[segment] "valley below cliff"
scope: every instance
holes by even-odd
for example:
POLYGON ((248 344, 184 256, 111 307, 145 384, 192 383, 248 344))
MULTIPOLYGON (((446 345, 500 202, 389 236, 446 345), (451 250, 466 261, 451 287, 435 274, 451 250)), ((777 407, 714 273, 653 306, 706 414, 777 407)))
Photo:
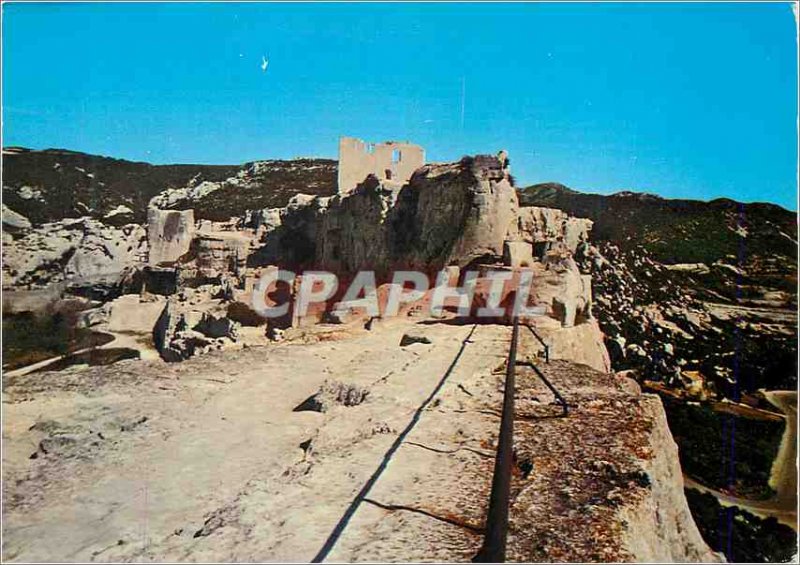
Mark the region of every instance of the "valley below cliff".
POLYGON ((796 466, 792 455, 791 473, 782 472, 787 443, 794 435, 797 386, 797 214, 769 204, 744 204, 722 199, 708 202, 663 199, 653 195, 622 192, 610 196, 582 193, 554 183, 533 186, 521 191, 521 202, 550 206, 594 220, 593 235, 599 254, 582 258, 582 271, 593 273, 596 310, 614 369, 638 380, 643 388, 661 396, 672 432, 678 444, 691 507, 707 541, 734 561, 791 559, 796 532, 796 466))

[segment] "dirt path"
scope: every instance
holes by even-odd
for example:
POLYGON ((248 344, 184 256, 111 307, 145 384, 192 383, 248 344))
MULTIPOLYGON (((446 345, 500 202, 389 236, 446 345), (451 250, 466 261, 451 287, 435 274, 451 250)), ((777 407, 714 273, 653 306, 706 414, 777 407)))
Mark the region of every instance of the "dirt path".
POLYGON ((705 486, 684 475, 684 484, 685 488, 695 489, 701 492, 711 494, 716 497, 721 505, 727 507, 738 507, 762 518, 774 517, 780 522, 797 530, 797 515, 795 509, 784 509, 781 503, 772 499, 761 501, 747 499, 731 496, 705 486))
POLYGON ((698 483, 689 477, 684 475, 685 488, 691 488, 714 495, 723 506, 736 506, 763 518, 774 517, 779 521, 797 530, 797 448, 797 391, 765 391, 764 394, 768 401, 786 415, 786 425, 779 451, 773 463, 769 484, 777 492, 771 499, 760 501, 731 496, 698 483))
POLYGON ((159 355, 155 348, 151 346, 142 344, 142 335, 121 333, 102 327, 100 333, 112 335, 113 339, 105 344, 83 348, 58 356, 53 357, 3 373, 5 377, 13 377, 26 375, 33 372, 43 370, 49 366, 73 356, 77 356, 91 351, 104 349, 125 348, 137 351, 142 360, 151 360, 158 359, 159 355))
POLYGON ((765 391, 765 398, 786 415, 786 426, 779 450, 771 470, 770 485, 777 491, 774 500, 778 507, 784 510, 796 511, 797 501, 797 391, 765 391))
MULTIPOLYGON (((113 365, 18 376, 4 380, 4 505, 3 558, 8 561, 194 562, 306 562, 318 556, 328 562, 469 562, 480 548, 492 477, 510 327, 397 319, 371 332, 328 325, 296 332, 297 343, 212 353, 173 365, 158 361, 123 361, 113 365), (412 331, 419 341, 401 348, 401 337, 412 331)), ((683 493, 677 455, 660 402, 623 379, 571 361, 555 359, 541 368, 570 402, 570 417, 562 418, 551 391, 530 371, 522 370, 517 379, 517 462, 513 477, 509 561, 716 561, 691 519, 683 493)), ((537 359, 542 346, 525 333, 517 355, 537 359)), ((579 327, 553 350, 567 351, 586 335, 579 327)))

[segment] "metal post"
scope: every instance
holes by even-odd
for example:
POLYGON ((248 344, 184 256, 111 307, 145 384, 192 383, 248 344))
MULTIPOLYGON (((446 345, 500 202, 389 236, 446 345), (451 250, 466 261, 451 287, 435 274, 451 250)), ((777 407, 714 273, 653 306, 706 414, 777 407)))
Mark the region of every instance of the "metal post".
POLYGON ((548 363, 550 362, 549 346, 539 334, 535 330, 533 326, 529 324, 525 324, 526 326, 531 332, 537 340, 541 343, 544 348, 545 358, 545 362, 548 363))
POLYGON ((568 414, 568 406, 567 402, 555 387, 539 369, 532 362, 529 365, 545 384, 548 388, 554 395, 557 401, 561 404, 563 411, 563 415, 565 418, 568 414))

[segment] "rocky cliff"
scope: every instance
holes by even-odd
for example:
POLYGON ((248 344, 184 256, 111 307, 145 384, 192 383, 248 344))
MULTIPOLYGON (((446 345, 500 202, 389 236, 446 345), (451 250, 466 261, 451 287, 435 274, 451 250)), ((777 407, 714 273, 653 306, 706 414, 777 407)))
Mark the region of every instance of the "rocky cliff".
MULTIPOLYGON (((502 369, 509 328, 503 317, 470 327, 447 310, 423 320, 428 294, 394 318, 369 317, 335 298, 319 316, 294 317, 281 327, 258 316, 252 308, 257 279, 269 268, 330 269, 345 277, 360 269, 378 270, 380 277, 400 268, 447 272, 455 285, 464 269, 532 270, 536 280, 530 301, 545 313, 532 321, 542 342, 529 335, 519 354, 541 362, 546 342, 552 362, 544 369, 570 402, 570 417, 557 418, 548 391, 532 374, 520 375, 517 453, 510 550, 516 560, 715 560, 688 516, 674 447, 658 400, 614 376, 593 305, 592 280, 609 262, 588 241, 592 223, 551 208, 519 205, 504 152, 420 167, 403 187, 368 178, 348 195, 329 196, 313 176, 330 173, 328 164, 312 162, 259 162, 221 180, 193 178, 151 194, 146 224, 109 225, 89 216, 44 224, 4 213, 4 242, 9 259, 3 286, 34 291, 60 285, 69 292, 82 285, 110 284, 121 297, 102 296, 77 316, 82 327, 108 332, 113 343, 161 360, 90 368, 69 366, 103 357, 94 350, 56 360, 61 372, 39 378, 48 365, 22 367, 3 384, 17 409, 10 483, 12 533, 3 554, 20 559, 52 559, 70 545, 73 556, 110 559, 217 559, 310 558, 391 445, 402 439, 398 459, 337 551, 337 559, 471 559, 480 541, 502 388, 502 369), (156 475, 151 539, 141 546, 133 534, 141 514, 133 499, 141 474, 124 472, 145 444, 156 475), (76 510, 72 500, 53 491, 50 476, 70 481, 70 492, 90 491, 93 502, 76 510), (39 422, 40 401, 60 406, 57 418, 39 422), (422 423, 411 438, 399 435, 418 408, 422 423), (95 415, 91 429, 74 403, 74 394, 92 396, 79 408, 95 415), (275 198, 263 196, 258 179, 277 178, 275 198), (65 524, 50 519, 71 508, 83 517, 65 524), (119 326, 133 308, 140 310, 136 329, 119 326), (435 375, 452 379, 429 399, 435 375), (55 531, 56 544, 42 543, 43 531, 55 531), (113 510, 99 528, 82 528, 113 510), (262 454, 263 437, 270 437, 270 453, 262 454), (296 166, 305 176, 287 180, 296 166), (195 489, 202 495, 173 497, 195 489), (309 194, 295 190, 305 182, 309 194)), ((19 197, 39 189, 8 188, 19 197)), ((486 304, 485 287, 475 295, 486 304)))
POLYGON ((768 480, 784 428, 783 417, 767 400, 765 390, 795 391, 797 387, 797 217, 793 212, 766 203, 745 204, 723 199, 708 202, 663 199, 658 196, 625 192, 610 195, 584 194, 553 183, 525 188, 520 193, 521 202, 560 208, 566 213, 584 215, 594 221, 593 244, 580 246, 576 255, 583 273, 591 273, 595 297, 593 310, 602 329, 614 369, 634 377, 648 390, 658 392, 664 403, 669 423, 678 443, 682 469, 696 487, 714 490, 725 506, 733 494, 745 508, 724 509, 697 490, 690 491, 691 508, 707 541, 737 560, 781 560, 795 551, 794 537, 774 517, 796 525, 796 516, 787 520, 768 480), (748 512, 749 504, 764 504, 761 499, 771 500, 772 518, 763 520, 748 512))
MULTIPOLYGON (((124 218, 139 218, 142 212, 118 185, 112 192, 133 213, 90 219, 96 213, 84 211, 86 218, 38 225, 39 208, 27 206, 40 198, 8 199, 19 208, 4 211, 4 240, 11 253, 4 286, 43 286, 69 277, 61 269, 71 255, 96 257, 94 273, 105 279, 132 266, 144 254, 152 267, 196 260, 197 252, 206 253, 206 270, 214 271, 214 251, 202 251, 217 239, 222 250, 233 237, 247 266, 254 267, 277 264, 351 272, 364 268, 386 271, 393 268, 416 268, 432 272, 446 265, 465 266, 476 260, 502 262, 507 242, 520 242, 531 260, 559 242, 572 252, 587 237, 592 223, 546 208, 520 208, 505 162, 494 156, 475 156, 450 164, 428 165, 418 170, 406 186, 384 185, 371 177, 347 196, 321 196, 314 191, 328 191, 325 176, 335 172, 328 164, 305 160, 288 162, 264 161, 247 165, 236 175, 222 181, 202 180, 205 171, 200 171, 178 188, 166 188, 148 200, 146 250, 140 241, 129 241, 130 237, 141 237, 141 224, 120 223, 124 218), (195 220, 206 220, 204 242, 189 250, 195 235, 195 220), (95 238, 112 242, 105 251, 87 247, 95 238), (114 248, 121 247, 132 257, 120 257, 114 248), (77 237, 76 226, 83 226, 84 237, 77 237), (280 206, 258 208, 269 201, 280 206), (19 210, 35 218, 31 223, 19 210)), ((141 174, 139 164, 109 163, 102 159, 53 151, 37 152, 21 151, 10 155, 11 182, 3 188, 9 195, 38 193, 45 204, 49 196, 44 183, 56 183, 65 192, 72 176, 59 177, 63 164, 44 175, 44 165, 57 158, 96 167, 88 175, 141 174), (35 188, 19 189, 20 179, 29 179, 35 188)), ((93 262, 86 259, 80 275, 91 283, 93 262)), ((68 217, 75 212, 67 207, 60 214, 68 217)))
POLYGON ((700 399, 722 397, 737 401, 760 388, 793 390, 797 387, 796 344, 797 313, 797 214, 774 205, 757 203, 746 204, 724 199, 707 202, 665 199, 653 195, 624 192, 611 195, 584 194, 553 183, 531 186, 520 191, 520 202, 558 208, 568 214, 584 216, 594 221, 592 236, 594 246, 581 246, 577 255, 583 272, 592 274, 596 295, 596 311, 616 370, 638 369, 640 376, 700 399))
POLYGON ((593 236, 595 241, 614 243, 626 251, 641 247, 647 250, 654 259, 665 264, 686 263, 703 263, 710 265, 719 261, 745 269, 752 277, 772 275, 772 283, 778 283, 780 278, 791 287, 796 275, 797 225, 795 213, 776 205, 765 203, 743 203, 721 198, 707 202, 681 199, 669 199, 650 194, 626 191, 608 195, 579 192, 556 183, 546 183, 520 189, 520 201, 525 205, 560 209, 572 216, 591 219, 594 223, 593 236))
MULTIPOLYGON (((588 238, 591 222, 568 216, 559 211, 540 208, 520 208, 506 166, 497 156, 467 157, 456 163, 429 165, 419 168, 405 186, 383 185, 374 177, 369 178, 348 195, 329 198, 296 196, 284 210, 264 210, 249 216, 253 218, 271 218, 270 222, 259 222, 264 226, 263 245, 253 258, 260 263, 299 263, 340 272, 352 272, 365 268, 383 271, 400 268, 434 271, 448 265, 464 267, 477 260, 502 262, 506 241, 521 241, 528 245, 561 242, 571 251, 588 238)), ((545 249, 539 248, 540 257, 545 249)))
POLYGON ((571 407, 569 416, 563 419, 553 418, 556 407, 543 405, 541 397, 547 394, 545 386, 533 379, 524 379, 519 411, 527 416, 518 423, 517 456, 519 462, 528 462, 532 471, 517 485, 512 512, 512 559, 522 561, 557 561, 717 562, 723 559, 709 550, 695 526, 683 494, 683 482, 675 444, 669 431, 662 406, 657 397, 640 393, 636 383, 565 361, 555 361, 540 366, 545 375, 558 385, 571 407))

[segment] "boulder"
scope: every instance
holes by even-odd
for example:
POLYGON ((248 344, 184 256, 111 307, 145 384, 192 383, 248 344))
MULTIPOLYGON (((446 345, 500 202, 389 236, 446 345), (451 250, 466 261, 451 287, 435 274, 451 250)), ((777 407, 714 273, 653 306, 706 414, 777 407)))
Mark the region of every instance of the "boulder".
POLYGON ((363 403, 369 394, 369 390, 361 386, 334 380, 325 380, 317 393, 308 398, 293 409, 294 412, 307 411, 326 412, 335 406, 353 407, 363 403))
POLYGON ((135 224, 130 224, 118 230, 103 225, 95 221, 83 222, 83 235, 65 266, 65 277, 80 283, 92 284, 97 281, 118 280, 127 268, 138 264, 139 253, 137 249, 141 247, 145 234, 144 229, 135 224))
POLYGON ((238 179, 234 176, 223 183, 221 182, 204 181, 198 177, 194 177, 185 187, 166 189, 151 199, 148 206, 152 209, 159 209, 172 208, 180 206, 190 206, 200 199, 223 187, 225 183, 232 184, 236 183, 238 179))
POLYGON ((679 263, 677 264, 663 265, 667 270, 680 272, 684 272, 703 275, 711 273, 709 266, 704 263, 679 263))
POLYGON ((533 206, 519 208, 516 221, 512 226, 509 232, 509 239, 521 239, 536 244, 548 242, 562 242, 569 252, 575 253, 579 245, 587 241, 593 222, 587 219, 570 217, 566 212, 557 209, 533 206))
POLYGON ((266 208, 257 210, 247 210, 242 219, 241 227, 248 228, 266 233, 273 231, 279 227, 282 223, 281 212, 282 208, 266 208))
POLYGON ((531 243, 524 241, 505 241, 504 246, 503 257, 505 265, 516 268, 521 267, 529 267, 534 263, 533 254, 533 249, 531 243))
POLYGON ((147 233, 149 248, 148 262, 151 266, 174 263, 183 256, 188 253, 195 231, 193 210, 178 211, 174 210, 162 210, 155 208, 149 208, 147 216, 147 233))
POLYGON ((548 256, 546 263, 543 268, 536 264, 534 271, 534 287, 535 301, 539 304, 549 305, 551 315, 560 321, 563 327, 571 327, 581 321, 592 319, 591 275, 581 275, 575 262, 570 256, 558 255, 548 256))
POLYGON ((625 354, 626 340, 622 335, 617 335, 612 338, 606 339, 606 344, 612 363, 616 364, 621 363, 625 360, 625 354))
POLYGON ((196 293, 193 289, 186 289, 180 294, 167 300, 153 328, 153 342, 163 359, 170 362, 179 361, 214 348, 222 348, 237 341, 239 337, 240 324, 226 317, 224 305, 218 300, 210 299, 201 287, 196 293))
POLYGON ((163 348, 160 352, 162 359, 168 362, 177 362, 185 360, 195 355, 207 352, 216 346, 220 349, 221 345, 199 332, 191 330, 184 330, 175 333, 168 345, 163 348))
POLYGON ((144 333, 151 332, 163 309, 165 301, 163 297, 151 296, 146 299, 138 294, 125 294, 104 305, 104 307, 108 312, 108 325, 110 331, 131 332, 139 332, 144 333))
POLYGON ((2 204, 2 221, 3 229, 20 230, 30 229, 32 226, 30 220, 21 214, 14 211, 5 204, 2 204))
POLYGON ((145 231, 141 226, 130 224, 120 227, 109 226, 99 221, 88 218, 79 218, 44 224, 30 229, 4 246, 3 261, 3 287, 42 287, 62 282, 72 286, 115 285, 132 269, 138 268, 146 251, 145 231))
POLYGON ((195 241, 196 253, 196 267, 201 275, 208 278, 221 276, 227 273, 239 274, 244 270, 249 252, 251 238, 243 232, 233 231, 199 231, 196 235, 195 241))
POLYGON ((87 328, 108 322, 109 311, 105 304, 99 307, 86 310, 79 313, 76 326, 80 328, 87 328))
POLYGON ((647 353, 645 349, 641 346, 635 343, 631 343, 626 346, 626 356, 635 359, 643 360, 647 359, 647 353))
POLYGON ((212 338, 217 338, 224 337, 236 341, 238 338, 238 333, 240 324, 224 316, 217 317, 212 314, 207 313, 203 313, 199 322, 191 327, 206 336, 212 338))
POLYGON ((128 221, 133 220, 134 216, 134 212, 130 207, 120 204, 107 212, 103 217, 104 220, 112 220, 117 221, 123 218, 128 221))

